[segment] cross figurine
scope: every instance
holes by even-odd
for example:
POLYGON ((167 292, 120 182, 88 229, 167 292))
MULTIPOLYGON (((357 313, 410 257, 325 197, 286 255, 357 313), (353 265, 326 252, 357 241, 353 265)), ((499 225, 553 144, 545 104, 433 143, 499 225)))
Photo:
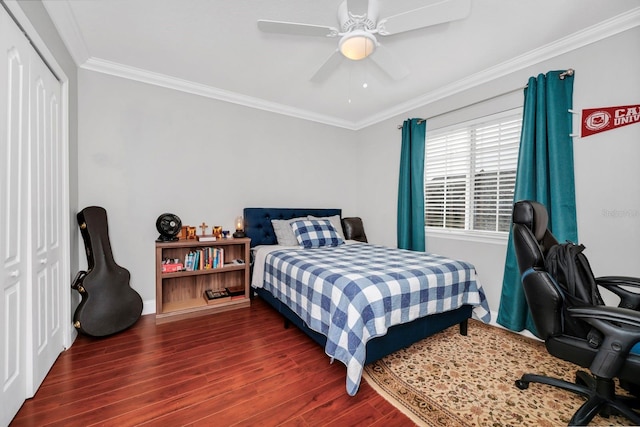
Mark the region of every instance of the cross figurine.
POLYGON ((206 231, 209 226, 203 221, 201 225, 198 227, 202 229, 201 235, 203 235, 203 237, 206 233, 206 231))

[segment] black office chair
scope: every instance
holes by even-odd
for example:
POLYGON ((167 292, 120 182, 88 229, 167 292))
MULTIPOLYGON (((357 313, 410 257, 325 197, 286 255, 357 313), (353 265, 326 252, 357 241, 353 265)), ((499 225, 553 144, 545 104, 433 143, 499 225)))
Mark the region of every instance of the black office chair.
POLYGON ((638 294, 622 289, 618 285, 640 286, 640 279, 612 277, 594 279, 596 283, 613 291, 622 299, 619 307, 596 305, 567 306, 566 290, 546 271, 545 256, 551 246, 559 243, 547 228, 548 215, 544 206, 534 201, 521 201, 514 204, 513 219, 513 240, 525 296, 539 337, 545 341, 546 348, 551 355, 589 369, 591 373, 578 370, 575 383, 535 374, 526 374, 516 381, 516 386, 521 389, 527 389, 530 383, 541 383, 568 390, 586 397, 587 401, 579 408, 570 421, 569 425, 587 425, 597 413, 607 417, 612 414, 619 414, 631 420, 633 424, 640 425, 640 413, 635 409, 640 408, 640 354, 630 353, 634 344, 640 342, 640 314, 637 310, 638 294), (602 341, 597 348, 592 348, 586 334, 569 333, 565 318, 582 320, 602 333, 602 341), (631 396, 615 395, 615 378, 619 379, 621 386, 632 392, 631 396))

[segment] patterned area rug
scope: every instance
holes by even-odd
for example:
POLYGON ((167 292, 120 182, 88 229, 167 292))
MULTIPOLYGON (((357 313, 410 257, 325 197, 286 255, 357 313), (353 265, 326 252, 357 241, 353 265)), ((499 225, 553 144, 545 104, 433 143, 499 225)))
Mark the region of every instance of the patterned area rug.
MULTIPOLYGON (((584 399, 570 392, 542 384, 531 383, 527 390, 519 390, 513 383, 524 373, 536 373, 573 381, 578 367, 549 355, 541 342, 492 326, 470 319, 467 337, 461 336, 457 325, 365 367, 364 379, 390 402, 405 413, 419 426, 552 426, 567 425, 574 413, 583 403, 584 399)), ((596 416, 590 425, 628 425, 629 420, 621 417, 607 418, 596 416)))

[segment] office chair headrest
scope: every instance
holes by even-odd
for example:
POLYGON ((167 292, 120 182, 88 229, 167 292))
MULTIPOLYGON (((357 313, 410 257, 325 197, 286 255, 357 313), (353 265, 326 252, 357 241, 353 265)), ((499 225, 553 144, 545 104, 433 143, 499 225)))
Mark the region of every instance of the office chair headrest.
POLYGON ((513 223, 523 225, 530 229, 534 235, 537 241, 542 241, 543 238, 547 229, 548 221, 548 214, 546 208, 540 203, 533 201, 524 200, 522 201, 518 201, 514 206, 512 220, 513 218, 513 223))

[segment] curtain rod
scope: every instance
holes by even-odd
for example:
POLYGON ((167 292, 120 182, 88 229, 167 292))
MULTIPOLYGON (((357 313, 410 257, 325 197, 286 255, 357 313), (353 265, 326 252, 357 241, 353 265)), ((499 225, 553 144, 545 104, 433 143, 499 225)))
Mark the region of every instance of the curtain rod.
MULTIPOLYGON (((484 102, 488 101, 519 91, 526 89, 529 85, 525 85, 525 86, 517 88, 486 98, 480 100, 470 104, 441 113, 435 115, 428 118, 418 118, 418 124, 420 124, 427 120, 429 120, 451 113, 470 107, 477 105, 484 102)), ((562 81, 566 76, 572 76, 575 70, 570 68, 565 71, 559 74, 559 77, 562 81)), ((402 129, 403 125, 398 125, 396 129, 402 129)))

